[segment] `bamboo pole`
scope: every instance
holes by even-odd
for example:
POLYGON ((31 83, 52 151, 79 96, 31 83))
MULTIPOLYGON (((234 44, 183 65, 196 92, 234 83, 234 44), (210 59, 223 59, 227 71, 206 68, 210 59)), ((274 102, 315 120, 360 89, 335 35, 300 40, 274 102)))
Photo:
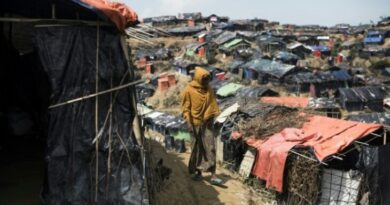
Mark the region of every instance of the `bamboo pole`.
POLYGON ((310 157, 306 156, 292 150, 289 151, 289 152, 304 158, 315 162, 319 162, 321 164, 328 166, 328 164, 324 162, 319 161, 310 157))
POLYGON ((51 109, 59 107, 81 101, 101 95, 109 93, 126 88, 131 86, 145 82, 145 79, 140 79, 142 80, 139 80, 122 85, 118 86, 114 88, 88 95, 70 100, 64 102, 49 106, 49 109, 51 109))
POLYGON ((100 25, 98 26, 111 26, 111 24, 103 22, 97 21, 78 20, 78 19, 72 20, 74 19, 50 19, 30 18, 23 18, 5 17, 0 17, 0 22, 4 22, 23 23, 55 23, 74 24, 82 24, 94 26, 100 25))
MULTIPOLYGON (((113 100, 113 96, 111 91, 110 96, 110 105, 109 124, 108 143, 108 153, 107 166, 106 185, 106 199, 108 199, 109 193, 110 180, 111 170, 111 166, 112 148, 112 118, 113 100)), ((113 74, 113 69, 114 68, 110 67, 110 88, 112 88, 113 84, 113 78, 112 80, 113 74)), ((109 60, 111 66, 111 51, 109 54, 109 60)))
MULTIPOLYGON (((95 61, 96 65, 95 76, 95 93, 99 93, 99 45, 100 29, 99 25, 97 25, 96 48, 96 57, 95 61)), ((96 158, 95 171, 95 202, 99 201, 98 200, 98 196, 99 176, 99 139, 97 139, 97 141, 95 145, 96 158)), ((95 134, 97 138, 99 131, 99 129, 98 113, 99 109, 98 96, 99 95, 95 96, 95 134)))

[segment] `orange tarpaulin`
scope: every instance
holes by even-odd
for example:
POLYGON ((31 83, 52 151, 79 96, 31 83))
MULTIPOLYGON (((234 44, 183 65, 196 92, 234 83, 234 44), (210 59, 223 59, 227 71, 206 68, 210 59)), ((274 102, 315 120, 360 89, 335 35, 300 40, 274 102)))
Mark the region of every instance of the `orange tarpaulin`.
POLYGON ((91 6, 98 10, 102 11, 116 26, 121 31, 125 29, 128 24, 134 23, 138 21, 138 17, 135 11, 129 7, 122 3, 114 2, 116 1, 104 0, 82 0, 80 1, 91 6))
POLYGON ((298 107, 303 108, 307 107, 309 103, 309 99, 306 97, 298 97, 284 96, 282 97, 261 97, 260 101, 266 103, 271 104, 275 104, 282 105, 290 107, 298 107))
POLYGON ((367 135, 377 130, 383 126, 379 124, 369 124, 357 122, 325 117, 321 116, 313 116, 308 123, 305 123, 302 129, 306 135, 316 135, 316 137, 311 140, 306 141, 303 145, 313 147, 317 158, 322 161, 327 157, 333 154, 337 153, 341 151, 351 144, 353 141, 358 140, 367 135))
POLYGON ((267 188, 272 188, 282 193, 283 183, 283 176, 285 164, 289 150, 295 146, 312 147, 317 158, 322 161, 329 156, 340 152, 350 145, 354 141, 362 138, 382 127, 380 124, 368 124, 318 116, 314 116, 306 123, 305 123, 301 129, 291 128, 287 128, 264 141, 248 140, 247 144, 258 149, 255 163, 252 170, 252 174, 266 181, 267 188))

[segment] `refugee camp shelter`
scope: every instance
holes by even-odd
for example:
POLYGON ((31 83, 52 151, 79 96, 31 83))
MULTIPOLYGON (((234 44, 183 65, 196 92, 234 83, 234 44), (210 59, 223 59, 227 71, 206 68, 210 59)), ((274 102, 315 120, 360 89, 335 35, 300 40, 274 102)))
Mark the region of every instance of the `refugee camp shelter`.
POLYGON ((233 52, 237 52, 237 50, 241 49, 245 49, 250 48, 250 42, 247 41, 243 39, 239 39, 239 38, 228 42, 220 46, 219 49, 222 53, 228 54, 232 54, 233 52))
POLYGON ((369 123, 381 124, 387 131, 390 131, 390 114, 388 113, 383 112, 381 113, 366 113, 362 114, 350 115, 348 116, 348 120, 356 121, 360 122, 369 123))
POLYGON ((286 49, 286 44, 282 39, 270 36, 261 36, 257 38, 257 42, 260 48, 263 52, 267 52, 270 53, 286 49))
POLYGON ((348 111, 359 111, 363 110, 367 108, 373 111, 379 112, 383 112, 384 100, 384 92, 381 87, 358 87, 354 88, 340 88, 338 91, 340 106, 348 111))
MULTIPOLYGON (((8 0, 0 2, 0 61, 1 105, 0 109, 1 127, 1 159, 6 158, 16 168, 11 169, 12 174, 2 177, 14 182, 23 181, 41 182, 29 188, 23 183, 19 185, 17 194, 8 191, 9 187, 3 187, 2 194, 7 194, 6 202, 0 200, 1 204, 139 204, 144 200, 148 200, 147 188, 143 176, 142 150, 137 147, 142 144, 139 126, 132 127, 133 121, 139 124, 136 110, 134 86, 137 82, 128 61, 127 48, 122 34, 125 28, 138 23, 137 14, 124 4, 99 0, 42 0, 38 1, 16 0, 8 0), (18 164, 22 161, 29 161, 31 166, 21 168, 18 164), (26 172, 41 170, 32 179, 26 172), (25 193, 35 195, 35 199, 27 198, 25 193), (120 159, 121 154, 129 157, 120 159)), ((0 163, 0 169, 4 170, 8 164, 0 163)))
POLYGON ((269 82, 275 83, 277 84, 281 83, 283 79, 287 74, 292 73, 297 69, 296 66, 292 65, 283 64, 279 62, 266 59, 255 59, 246 63, 242 66, 244 70, 244 78, 249 80, 253 80, 257 79, 260 84, 265 84, 269 82))
POLYGON ((319 97, 323 95, 329 95, 328 91, 332 90, 335 91, 339 88, 347 87, 352 84, 352 78, 346 70, 339 70, 337 71, 325 71, 309 72, 305 71, 291 74, 286 76, 283 83, 288 91, 294 92, 299 94, 311 91, 313 96, 319 97))
POLYGON ((301 58, 304 58, 312 53, 312 49, 308 46, 298 42, 293 42, 287 45, 287 50, 294 54, 295 54, 301 58))
POLYGON ((165 15, 167 16, 159 16, 153 17, 143 18, 143 23, 150 24, 153 26, 169 26, 176 25, 177 23, 177 21, 176 16, 171 16, 165 15))
POLYGON ((297 108, 301 108, 310 110, 317 115, 328 116, 326 117, 336 118, 340 118, 341 116, 341 112, 335 100, 336 99, 324 98, 303 97, 287 96, 279 96, 275 97, 261 97, 261 102, 269 104, 280 105, 282 105, 288 107, 297 108))
POLYGON ((260 21, 262 20, 250 19, 244 19, 240 20, 232 20, 230 21, 233 25, 234 30, 249 31, 259 31, 264 30, 264 22, 260 21))

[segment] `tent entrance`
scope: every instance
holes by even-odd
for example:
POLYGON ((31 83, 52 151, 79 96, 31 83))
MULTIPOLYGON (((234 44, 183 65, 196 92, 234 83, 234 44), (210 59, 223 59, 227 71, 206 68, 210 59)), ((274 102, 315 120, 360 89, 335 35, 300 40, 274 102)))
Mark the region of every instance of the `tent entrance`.
POLYGON ((49 86, 47 77, 40 64, 32 42, 31 35, 34 28, 32 24, 26 23, 20 23, 0 22, 0 29, 0 128, 0 204, 40 204, 40 193, 42 189, 42 185, 44 173, 44 154, 47 132, 47 119, 46 115, 49 96, 49 86))

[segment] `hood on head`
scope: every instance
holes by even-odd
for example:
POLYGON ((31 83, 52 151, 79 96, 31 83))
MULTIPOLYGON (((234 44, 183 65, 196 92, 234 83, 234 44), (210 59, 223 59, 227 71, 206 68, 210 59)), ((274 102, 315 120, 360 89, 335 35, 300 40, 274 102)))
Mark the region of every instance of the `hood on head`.
POLYGON ((195 67, 195 70, 193 80, 193 85, 195 84, 196 86, 203 87, 202 84, 202 79, 206 77, 209 77, 210 79, 210 72, 205 69, 201 67, 195 67))

